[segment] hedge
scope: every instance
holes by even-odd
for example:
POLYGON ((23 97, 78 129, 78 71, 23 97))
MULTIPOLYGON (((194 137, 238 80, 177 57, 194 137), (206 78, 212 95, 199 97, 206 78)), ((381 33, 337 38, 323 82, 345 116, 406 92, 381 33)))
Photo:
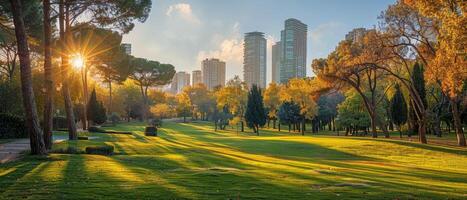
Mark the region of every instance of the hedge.
POLYGON ((85 152, 88 154, 106 155, 112 155, 114 150, 114 146, 107 145, 105 146, 89 146, 85 148, 85 152))
POLYGON ((28 137, 27 127, 26 126, 24 118, 20 116, 4 113, 0 113, 0 137, 1 139, 14 138, 24 138, 28 137))

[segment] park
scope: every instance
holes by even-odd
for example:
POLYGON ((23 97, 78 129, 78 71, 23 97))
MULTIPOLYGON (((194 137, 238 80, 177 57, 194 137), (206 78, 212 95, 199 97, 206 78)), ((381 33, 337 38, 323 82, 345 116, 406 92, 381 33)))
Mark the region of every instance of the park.
POLYGON ((422 145, 411 142, 385 139, 375 140, 370 138, 321 135, 304 136, 271 130, 264 130, 262 136, 256 137, 253 132, 237 134, 235 129, 215 132, 212 124, 204 122, 182 123, 167 122, 158 132, 158 137, 144 136, 144 123, 125 123, 108 129, 120 131, 133 131, 133 135, 93 133, 87 136, 96 136, 94 140, 61 142, 53 146, 55 150, 73 147, 83 152, 85 146, 106 145, 115 146, 115 154, 109 157, 98 155, 53 153, 47 158, 27 156, 20 162, 12 162, 0 167, 1 181, 0 189, 3 199, 19 199, 23 198, 46 199, 72 199, 76 197, 95 199, 249 199, 259 199, 267 197, 271 199, 353 199, 363 197, 367 199, 463 199, 467 191, 467 161, 467 150, 463 149, 433 145, 422 145))
POLYGON ((465 135, 467 124, 467 28, 466 3, 460 0, 383 0, 337 1, 300 0, 292 1, 243 0, 229 1, 187 0, 182 2, 158 0, 0 0, 0 199, 306 199, 467 199, 467 145, 465 135))

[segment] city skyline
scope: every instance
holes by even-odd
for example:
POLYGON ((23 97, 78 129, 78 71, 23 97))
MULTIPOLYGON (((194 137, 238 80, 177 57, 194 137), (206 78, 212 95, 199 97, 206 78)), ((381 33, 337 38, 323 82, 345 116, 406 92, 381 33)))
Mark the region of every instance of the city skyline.
POLYGON ((221 2, 215 1, 155 1, 150 15, 146 23, 142 24, 137 23, 133 31, 123 37, 123 42, 132 44, 132 54, 139 57, 144 57, 166 63, 172 63, 178 71, 190 71, 201 69, 200 62, 206 58, 218 58, 226 62, 226 80, 230 79, 237 75, 243 78, 243 34, 249 32, 258 30, 265 33, 267 41, 267 83, 271 82, 272 77, 271 48, 273 44, 280 40, 280 32, 284 27, 284 21, 289 18, 295 18, 308 25, 306 68, 308 77, 312 75, 310 66, 312 59, 323 57, 333 50, 339 41, 343 40, 346 34, 355 27, 371 28, 376 24, 376 20, 380 13, 395 0, 375 1, 369 1, 361 0, 357 2, 325 1, 290 1, 284 2, 256 1, 252 2, 248 1, 221 2), (263 9, 261 13, 254 8, 259 6, 263 9), (236 15, 236 10, 242 10, 242 15, 236 15), (325 12, 331 8, 338 12, 325 12))

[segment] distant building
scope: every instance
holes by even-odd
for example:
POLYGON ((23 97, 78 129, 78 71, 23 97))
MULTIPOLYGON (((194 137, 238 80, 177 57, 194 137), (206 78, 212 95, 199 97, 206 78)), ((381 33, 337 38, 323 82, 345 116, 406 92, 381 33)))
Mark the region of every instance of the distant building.
POLYGON ((245 34, 244 41, 244 60, 243 65, 244 63, 243 75, 245 83, 250 87, 253 85, 256 85, 262 88, 266 88, 266 61, 267 63, 266 55, 267 57, 266 50, 266 40, 264 37, 264 33, 260 32, 250 32, 245 34))
POLYGON ((345 38, 346 40, 358 42, 362 40, 364 36, 367 32, 368 30, 364 28, 356 28, 346 34, 345 38))
POLYGON ((121 45, 124 50, 126 54, 131 55, 132 51, 131 50, 131 44, 127 43, 122 43, 121 45))
POLYGON ((272 46, 272 57, 271 61, 272 65, 272 82, 276 83, 280 83, 280 75, 281 57, 282 48, 281 45, 281 41, 277 42, 272 46))
POLYGON ((202 74, 201 70, 196 70, 192 71, 192 84, 193 86, 199 83, 202 83, 203 82, 202 78, 202 74))
POLYGON ((286 19, 284 29, 281 33, 281 47, 282 52, 280 70, 280 83, 287 83, 289 79, 294 78, 301 78, 306 77, 306 72, 307 38, 307 25, 296 19, 286 19))
POLYGON ((225 62, 221 61, 218 59, 213 58, 211 59, 207 59, 203 60, 201 64, 202 66, 202 79, 207 88, 211 90, 218 86, 224 86, 225 84, 225 74, 226 66, 225 62))
POLYGON ((175 94, 182 92, 183 88, 190 85, 190 74, 182 71, 181 72, 177 72, 174 76, 171 83, 171 87, 170 91, 175 94))

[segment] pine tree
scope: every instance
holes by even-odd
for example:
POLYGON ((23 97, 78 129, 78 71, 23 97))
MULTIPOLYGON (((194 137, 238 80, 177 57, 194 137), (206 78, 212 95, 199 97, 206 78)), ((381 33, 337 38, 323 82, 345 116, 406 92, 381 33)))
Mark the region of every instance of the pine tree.
MULTIPOLYGON (((413 82, 413 84, 426 108, 427 105, 426 94, 425 84, 424 71, 423 66, 418 63, 415 63, 413 67, 413 72, 412 70, 411 78, 413 82)), ((418 113, 422 112, 420 111, 415 110, 415 107, 412 102, 410 108, 411 108, 410 113, 412 116, 412 124, 413 124, 411 132, 414 133, 418 133, 418 129, 419 125, 416 115, 417 116, 416 112, 418 113)))
POLYGON ((407 115, 407 105, 403 95, 398 84, 396 84, 395 89, 396 87, 396 91, 390 101, 391 117, 393 122, 396 124, 398 128, 400 133, 400 137, 402 138, 402 136, 401 125, 405 124, 407 121, 408 116, 407 115))
POLYGON ((257 135, 259 135, 259 128, 265 125, 266 123, 266 117, 267 117, 263 102, 263 98, 261 94, 261 90, 255 85, 253 85, 248 95, 247 106, 245 114, 245 119, 249 128, 252 128, 257 135))
POLYGON ((91 96, 89 100, 87 110, 87 114, 88 120, 92 121, 95 124, 101 124, 105 122, 107 117, 106 116, 106 111, 102 103, 97 100, 97 97, 95 89, 94 89, 91 94, 91 96))

